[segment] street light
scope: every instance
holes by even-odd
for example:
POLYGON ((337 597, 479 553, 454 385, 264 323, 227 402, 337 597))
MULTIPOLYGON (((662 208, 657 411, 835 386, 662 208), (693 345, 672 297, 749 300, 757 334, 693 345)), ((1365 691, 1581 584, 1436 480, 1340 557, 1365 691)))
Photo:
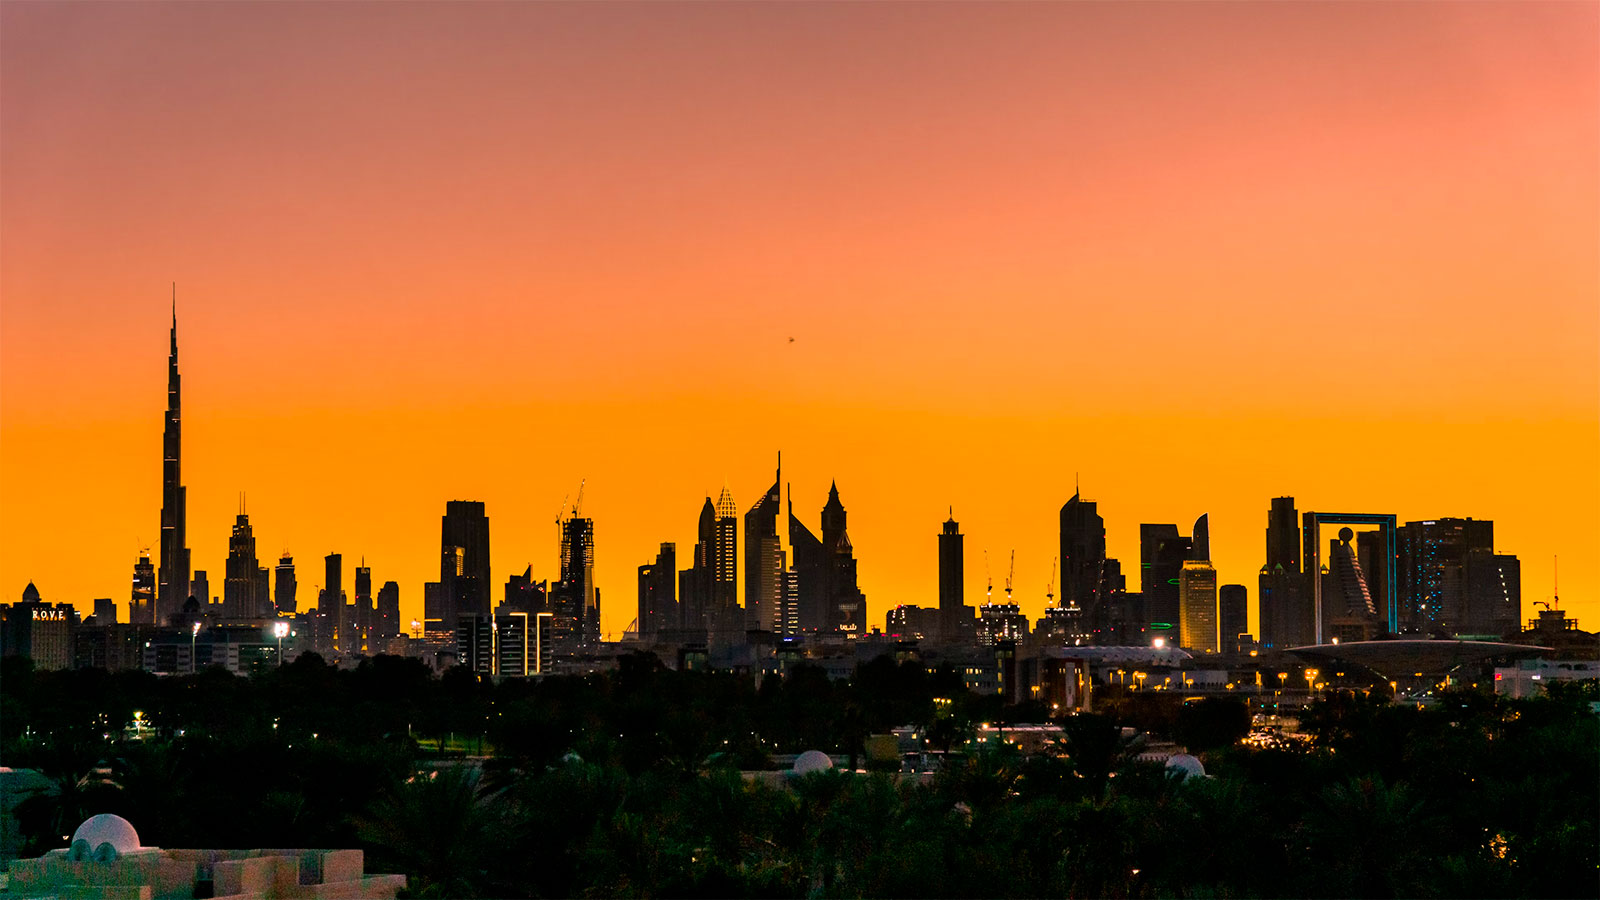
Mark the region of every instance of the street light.
POLYGON ((193 623, 191 630, 191 675, 197 671, 196 647, 196 642, 198 634, 201 629, 201 623, 197 621, 193 623))
POLYGON ((1308 695, 1314 691, 1314 683, 1316 678, 1319 673, 1318 669, 1306 669, 1304 675, 1308 684, 1308 695))
POLYGON ((283 655, 282 644, 289 631, 289 626, 287 622, 279 621, 274 623, 273 628, 274 635, 277 639, 278 645, 278 656, 280 668, 283 663, 283 655))

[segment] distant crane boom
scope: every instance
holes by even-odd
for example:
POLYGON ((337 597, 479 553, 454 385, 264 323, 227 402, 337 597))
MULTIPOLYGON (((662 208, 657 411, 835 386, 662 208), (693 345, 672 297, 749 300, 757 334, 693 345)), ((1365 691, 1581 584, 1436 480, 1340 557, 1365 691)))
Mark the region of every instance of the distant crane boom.
POLYGON ((1014 573, 1015 552, 1013 548, 1010 555, 1010 564, 1005 587, 1008 605, 1012 601, 1014 573))
POLYGON ((1053 586, 1059 560, 1059 557, 1054 557, 1052 563, 1052 571, 1049 583, 1047 587, 1047 602, 1050 606, 1054 606, 1054 599, 1053 586))

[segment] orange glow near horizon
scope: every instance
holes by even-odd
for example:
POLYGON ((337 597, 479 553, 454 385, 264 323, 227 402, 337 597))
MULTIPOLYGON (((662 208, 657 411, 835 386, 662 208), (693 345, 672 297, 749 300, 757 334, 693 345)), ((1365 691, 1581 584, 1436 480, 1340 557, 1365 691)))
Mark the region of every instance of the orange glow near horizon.
POLYGON ((487 502, 497 583, 531 563, 537 579, 556 577, 556 510, 586 477, 606 631, 621 632, 635 614, 635 570, 669 540, 687 557, 701 500, 728 482, 742 511, 767 487, 780 449, 797 511, 815 530, 830 480, 838 480, 873 627, 895 603, 936 604, 938 527, 951 503, 967 537, 967 601, 982 602, 986 547, 998 586, 1013 548, 1023 611, 1040 616, 1057 540, 1056 515, 1078 478, 1107 521, 1109 546, 1137 590, 1138 523, 1210 521, 1219 583, 1248 585, 1252 628, 1269 498, 1292 494, 1301 509, 1494 519, 1497 549, 1521 557, 1525 618, 1551 593, 1551 558, 1560 555, 1562 607, 1600 626, 1600 6, 1445 2, 1432 4, 3 4, 0 19, 0 600, 14 601, 31 578, 49 601, 126 600, 137 550, 157 543, 169 282, 177 281, 190 549, 218 593, 238 493, 247 492, 262 565, 294 553, 304 609, 314 604, 326 552, 365 558, 376 582, 399 581, 403 619, 421 616, 422 583, 438 578, 439 520, 450 498, 487 502))

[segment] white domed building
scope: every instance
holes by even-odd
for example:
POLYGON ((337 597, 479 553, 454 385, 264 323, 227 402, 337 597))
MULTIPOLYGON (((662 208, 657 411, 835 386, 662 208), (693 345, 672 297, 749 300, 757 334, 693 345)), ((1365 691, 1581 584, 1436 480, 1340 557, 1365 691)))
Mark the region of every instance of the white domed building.
POLYGON ((134 825, 117 815, 102 814, 90 817, 76 829, 67 848, 50 851, 40 858, 12 861, 7 896, 17 898, 92 897, 185 900, 203 895, 223 900, 253 900, 339 897, 354 900, 392 900, 408 881, 404 875, 365 875, 362 850, 292 850, 264 849, 166 850, 142 845, 134 825))

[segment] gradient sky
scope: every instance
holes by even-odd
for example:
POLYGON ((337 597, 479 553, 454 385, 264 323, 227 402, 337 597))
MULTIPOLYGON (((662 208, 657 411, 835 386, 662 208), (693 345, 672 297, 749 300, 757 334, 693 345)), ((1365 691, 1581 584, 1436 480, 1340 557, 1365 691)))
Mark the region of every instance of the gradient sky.
POLYGON ((1551 558, 1560 554, 1562 605, 1600 627, 1600 7, 1593 3, 683 4, 3 3, 0 11, 0 592, 11 601, 32 578, 49 601, 126 600, 137 550, 157 542, 169 283, 178 282, 189 544, 219 595, 228 533, 243 490, 265 561, 292 550, 307 606, 331 550, 400 582, 403 614, 420 615, 422 582, 437 578, 439 519, 448 498, 487 502, 496 582, 531 563, 538 579, 556 575, 556 510, 585 477, 607 631, 624 629, 635 614, 635 571, 668 539, 687 557, 701 501, 728 482, 742 510, 768 485, 779 449, 800 512, 815 528, 830 479, 838 478, 873 625, 891 604, 936 602, 936 535, 951 503, 967 537, 967 599, 981 601, 987 547, 998 588, 1014 548, 1019 602, 1038 616, 1056 549, 1056 515, 1078 477, 1107 520, 1110 551, 1135 572, 1139 522, 1190 523, 1209 511, 1219 580, 1249 585, 1252 626, 1269 497, 1292 493, 1304 509, 1493 518, 1498 549, 1522 557, 1525 615, 1551 592, 1551 558))

